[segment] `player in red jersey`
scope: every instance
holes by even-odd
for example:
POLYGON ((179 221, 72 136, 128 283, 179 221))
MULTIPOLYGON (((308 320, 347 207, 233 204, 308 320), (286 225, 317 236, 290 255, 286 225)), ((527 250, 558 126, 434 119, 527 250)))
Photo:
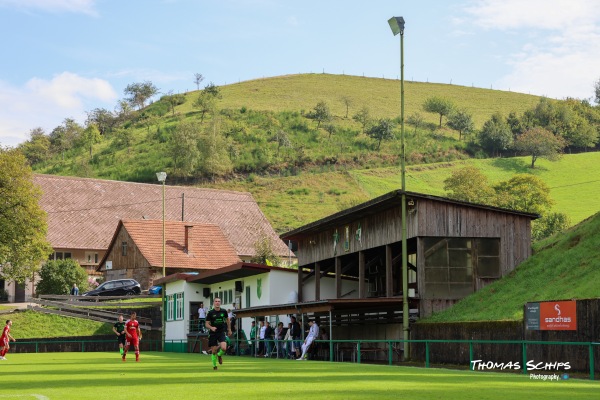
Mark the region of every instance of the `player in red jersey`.
POLYGON ((136 313, 132 311, 130 318, 125 325, 125 330, 127 337, 126 341, 126 345, 121 359, 125 362, 127 353, 131 344, 134 346, 136 358, 136 362, 140 361, 139 360, 139 342, 142 338, 141 330, 140 330, 138 321, 136 319, 136 313))
POLYGON ((6 322, 6 326, 4 328, 0 337, 0 360, 6 360, 5 356, 7 352, 8 352, 10 348, 9 344, 9 340, 16 341, 14 337, 10 334, 10 329, 12 325, 12 321, 11 320, 7 320, 6 322))

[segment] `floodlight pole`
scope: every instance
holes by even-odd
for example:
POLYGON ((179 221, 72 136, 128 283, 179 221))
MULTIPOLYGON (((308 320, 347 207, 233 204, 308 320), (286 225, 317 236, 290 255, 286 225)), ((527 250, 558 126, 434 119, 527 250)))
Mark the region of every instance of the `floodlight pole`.
POLYGON ((406 195, 405 172, 405 137, 404 94, 404 55, 403 48, 404 30, 405 22, 403 17, 391 17, 388 21, 394 35, 400 34, 400 70, 401 92, 401 193, 401 208, 402 230, 401 246, 402 256, 402 289, 403 319, 403 337, 404 349, 403 354, 404 360, 410 359, 410 339, 409 316, 408 289, 408 260, 407 237, 407 206, 406 195))
MULTIPOLYGON (((166 275, 166 250, 165 227, 165 186, 167 174, 164 172, 160 172, 156 174, 159 182, 162 182, 162 273, 163 279, 166 275)), ((161 349, 164 353, 165 342, 166 336, 166 314, 165 310, 166 304, 165 300, 166 298, 166 283, 164 283, 161 288, 162 298, 161 316, 162 322, 162 332, 161 349)))

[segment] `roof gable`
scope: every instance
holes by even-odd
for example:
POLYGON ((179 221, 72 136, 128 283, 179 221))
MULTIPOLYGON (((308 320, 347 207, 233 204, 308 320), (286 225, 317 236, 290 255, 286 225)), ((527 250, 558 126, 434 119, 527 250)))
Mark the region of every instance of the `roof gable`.
MULTIPOLYGON (((213 224, 191 224, 174 221, 165 221, 165 259, 166 267, 171 268, 196 269, 217 269, 240 262, 235 250, 218 226, 213 224), (188 233, 188 242, 186 248, 186 229, 188 233)), ((123 220, 113 238, 118 236, 119 230, 124 229, 129 235, 143 256, 152 267, 162 267, 162 220, 123 220)), ((111 247, 115 246, 115 239, 112 240, 111 247)))

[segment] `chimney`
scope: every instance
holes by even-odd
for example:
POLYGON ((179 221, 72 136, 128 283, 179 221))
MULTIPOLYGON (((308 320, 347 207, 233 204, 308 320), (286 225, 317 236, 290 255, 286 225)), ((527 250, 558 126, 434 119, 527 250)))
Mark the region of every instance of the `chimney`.
POLYGON ((185 239, 184 252, 189 254, 190 253, 190 249, 192 242, 193 237, 192 236, 192 230, 193 226, 191 225, 185 225, 185 239))

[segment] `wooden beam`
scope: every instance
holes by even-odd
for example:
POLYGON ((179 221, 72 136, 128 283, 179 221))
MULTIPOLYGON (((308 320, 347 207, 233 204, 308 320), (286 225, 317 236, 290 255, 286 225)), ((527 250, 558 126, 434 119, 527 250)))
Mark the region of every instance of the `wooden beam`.
POLYGON ((320 263, 316 262, 318 263, 315 263, 315 270, 314 268, 315 274, 315 299, 316 301, 320 300, 320 282, 321 278, 320 263))
POLYGON ((386 269, 385 270, 385 277, 386 297, 393 297, 393 283, 392 279, 393 273, 393 261, 392 263, 393 258, 392 249, 391 245, 386 245, 385 248, 386 255, 385 258, 386 259, 385 264, 386 269))
POLYGON ((341 258, 336 256, 335 261, 335 286, 336 294, 335 298, 337 299, 341 298, 341 297, 342 287, 341 289, 342 282, 341 277, 342 273, 341 258))
POLYGON ((366 292, 365 269, 365 256, 364 251, 359 251, 358 253, 359 277, 359 292, 358 297, 362 299, 366 297, 366 292))
POLYGON ((298 302, 302 302, 303 300, 303 274, 302 267, 298 265, 297 277, 297 281, 298 289, 297 287, 298 298, 298 302))

